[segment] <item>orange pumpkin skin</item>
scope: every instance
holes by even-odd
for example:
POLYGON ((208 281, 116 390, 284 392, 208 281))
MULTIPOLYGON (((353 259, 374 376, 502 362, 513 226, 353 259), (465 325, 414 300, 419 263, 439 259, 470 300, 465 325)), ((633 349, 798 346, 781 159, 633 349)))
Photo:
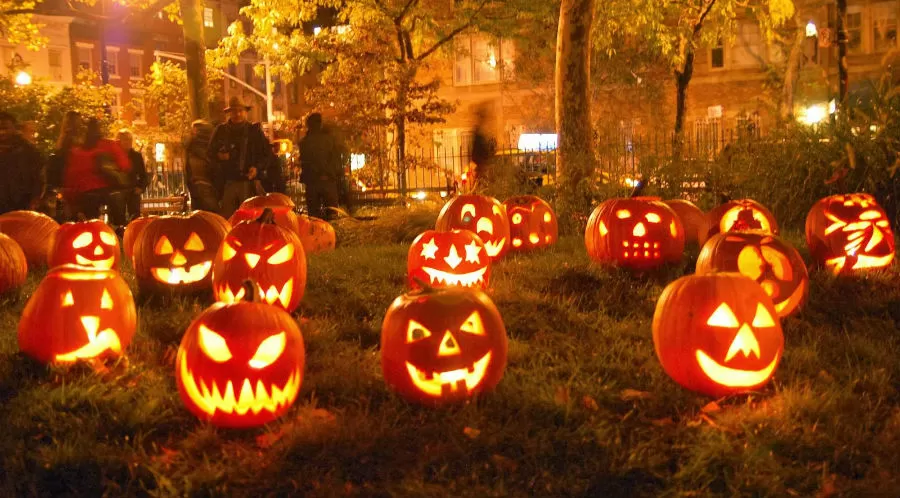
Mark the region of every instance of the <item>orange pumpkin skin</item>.
MULTIPOLYGON (((304 344, 300 329, 288 313, 277 307, 260 302, 240 301, 232 304, 217 303, 203 311, 190 325, 183 336, 176 359, 176 382, 180 396, 185 406, 197 417, 218 426, 236 428, 258 426, 274 420, 287 412, 296 399, 302 383, 305 360, 304 344)), ((257 291, 251 290, 245 292, 251 295, 257 291)))
POLYGON ((22 285, 25 281, 27 277, 27 261, 23 251, 15 241, 7 235, 0 233, 0 294, 3 294, 22 285))
POLYGON ((702 248, 696 266, 696 274, 703 274, 717 272, 738 272, 757 282, 772 299, 776 311, 780 317, 786 317, 798 311, 806 301, 809 288, 809 281, 807 268, 800 255, 795 248, 779 237, 761 232, 731 232, 714 235, 702 248))
POLYGON ((511 198, 503 202, 510 225, 510 241, 512 251, 526 251, 548 247, 556 242, 558 238, 558 221, 555 213, 547 202, 535 196, 524 195, 511 198))
POLYGON ((25 255, 29 265, 33 268, 45 266, 52 251, 54 235, 59 228, 59 224, 49 216, 35 211, 13 211, 0 216, 0 233, 4 233, 10 237, 18 243, 25 255))
POLYGON ((61 265, 50 270, 27 302, 18 325, 18 348, 27 355, 43 363, 65 363, 120 355, 131 342, 136 328, 136 309, 130 289, 118 272, 70 265, 61 265))
POLYGON ((264 209, 269 208, 273 210, 275 223, 280 226, 299 234, 300 227, 297 214, 293 211, 295 204, 288 196, 278 193, 268 193, 268 194, 252 197, 244 201, 231 217, 229 221, 234 226, 243 221, 250 221, 255 220, 261 216, 264 209))
POLYGON ((51 255, 47 262, 50 268, 64 264, 73 264, 101 269, 111 269, 118 270, 121 256, 121 251, 118 238, 114 230, 103 221, 95 219, 91 220, 65 223, 60 226, 55 235, 51 255))
POLYGON ((332 225, 325 220, 319 218, 303 215, 298 217, 298 230, 297 232, 307 254, 313 254, 327 252, 334 250, 336 246, 336 234, 332 225))
POLYGON ((684 231, 680 221, 674 211, 655 197, 636 197, 634 198, 612 199, 603 202, 594 210, 589 218, 585 234, 585 242, 589 257, 594 261, 603 264, 616 265, 635 270, 646 270, 656 268, 668 263, 680 261, 684 250, 684 231))
POLYGON ((432 406, 469 400, 477 394, 490 391, 500 382, 506 366, 508 345, 506 331, 500 315, 492 301, 482 291, 457 287, 441 289, 427 289, 398 297, 389 308, 383 320, 381 342, 381 362, 384 377, 389 386, 405 399, 432 406))
POLYGON ((504 207, 497 199, 488 196, 474 195, 459 195, 447 202, 442 209, 437 218, 435 229, 439 231, 447 231, 455 229, 469 230, 479 236, 483 242, 487 252, 493 261, 497 261, 509 250, 510 242, 510 226, 504 207))
POLYGON ((758 389, 770 380, 783 355, 784 340, 781 326, 771 300, 757 283, 738 273, 713 273, 702 275, 690 275, 674 281, 665 288, 658 301, 652 322, 653 336, 656 353, 666 373, 683 387, 711 396, 722 396, 758 389))
POLYGON ((891 265, 895 255, 895 242, 890 223, 884 211, 870 194, 848 194, 832 196, 822 199, 815 204, 808 214, 805 225, 806 239, 812 258, 817 265, 827 268, 835 274, 848 274, 880 269, 891 265))
POLYGON ((678 216, 684 229, 686 243, 693 243, 701 246, 706 242, 709 229, 707 215, 693 203, 689 201, 681 199, 672 199, 664 201, 678 216))
POLYGON ((737 231, 758 230, 776 235, 780 232, 777 221, 772 213, 764 206, 758 202, 751 199, 729 200, 708 213, 708 226, 707 239, 718 233, 737 231))
POLYGON ((407 266, 408 281, 411 288, 416 289, 421 287, 420 282, 433 287, 463 286, 484 289, 488 286, 491 269, 491 260, 485 250, 484 245, 478 236, 467 230, 454 230, 446 232, 439 232, 429 230, 419 235, 413 242, 408 253, 407 266))
POLYGON ((123 237, 122 246, 124 252, 127 259, 131 260, 133 256, 133 247, 141 231, 152 221, 158 218, 158 216, 140 216, 129 222, 125 229, 123 237))
POLYGON ((268 207, 276 211, 274 208, 283 207, 294 208, 295 204, 291 198, 284 194, 274 192, 252 197, 243 201, 240 207, 253 208, 260 208, 260 209, 268 207))

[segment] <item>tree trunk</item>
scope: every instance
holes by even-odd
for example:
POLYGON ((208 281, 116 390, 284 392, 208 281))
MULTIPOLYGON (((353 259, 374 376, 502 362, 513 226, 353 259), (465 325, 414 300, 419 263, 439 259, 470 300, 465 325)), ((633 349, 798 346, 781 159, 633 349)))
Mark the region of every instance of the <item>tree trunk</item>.
POLYGON ((684 131, 684 123, 686 115, 686 105, 687 89, 693 73, 695 56, 693 48, 689 44, 686 50, 683 68, 675 71, 676 87, 676 112, 674 129, 676 144, 680 144, 684 131))
POLYGON ((200 0, 180 0, 181 13, 183 25, 184 46, 186 62, 186 71, 188 86, 188 98, 192 119, 207 119, 209 115, 209 108, 207 88, 206 61, 205 57, 206 52, 202 20, 202 4, 200 0))
POLYGON ((796 29, 787 58, 783 82, 779 116, 784 120, 788 122, 793 119, 795 89, 800 73, 802 59, 805 51, 806 42, 805 29, 800 16, 795 16, 796 29))
POLYGON ((400 198, 405 199, 407 192, 407 180, 405 160, 405 143, 406 139, 405 130, 405 117, 401 116, 395 119, 397 165, 398 181, 398 187, 400 198))
POLYGON ((843 104, 847 96, 849 79, 848 77, 847 54, 847 49, 848 41, 845 26, 847 11, 847 4, 846 0, 836 0, 837 15, 836 26, 837 34, 838 56, 839 97, 838 102, 843 104))

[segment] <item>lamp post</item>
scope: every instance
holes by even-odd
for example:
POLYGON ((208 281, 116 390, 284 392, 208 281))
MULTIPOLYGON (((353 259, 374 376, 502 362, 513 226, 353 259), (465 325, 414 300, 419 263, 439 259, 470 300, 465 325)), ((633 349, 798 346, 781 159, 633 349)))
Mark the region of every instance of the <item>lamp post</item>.
POLYGON ((32 82, 32 77, 27 71, 21 70, 16 74, 14 82, 18 86, 29 86, 32 82))

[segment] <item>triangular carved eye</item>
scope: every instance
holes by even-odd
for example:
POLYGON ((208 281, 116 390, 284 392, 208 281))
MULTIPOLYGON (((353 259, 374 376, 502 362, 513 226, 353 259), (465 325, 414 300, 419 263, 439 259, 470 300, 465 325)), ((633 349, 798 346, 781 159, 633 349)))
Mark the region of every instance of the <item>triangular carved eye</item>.
POLYGON ((201 324, 199 327, 199 344, 201 349, 209 358, 218 363, 222 363, 230 360, 232 356, 225 340, 222 336, 201 324))
POLYGON ((169 240, 166 236, 162 236, 157 242, 155 246, 155 254, 160 255, 166 255, 174 253, 174 248, 169 240))
POLYGON ((205 247, 202 241, 196 232, 192 232, 189 237, 184 247, 185 250, 196 251, 204 251, 205 247))
POLYGON ((103 293, 101 297, 101 309, 106 310, 113 310, 113 302, 111 297, 107 289, 104 289, 103 293))
POLYGON ((288 261, 293 257, 294 253, 294 246, 291 244, 286 244, 286 245, 276 252, 276 253, 269 257, 267 261, 269 264, 276 265, 282 264, 288 261))
POLYGON ((736 328, 740 325, 733 311, 724 301, 713 313, 709 318, 706 324, 713 327, 736 328))
POLYGON ((284 331, 280 333, 273 335, 265 339, 260 345, 252 358, 249 362, 250 366, 255 369, 261 369, 271 364, 280 357, 285 348, 286 342, 286 335, 284 331))
POLYGON ((70 289, 69 291, 67 291, 63 298, 62 302, 62 306, 65 307, 69 307, 74 305, 74 298, 72 293, 70 289))
POLYGON ((407 335, 407 343, 414 343, 429 337, 432 335, 431 331, 425 326, 414 320, 410 320, 408 324, 407 335))
POLYGON ((236 254, 236 250, 230 245, 228 241, 223 243, 222 249, 222 253, 223 261, 229 261, 234 258, 236 254))
POLYGON ((752 326, 757 328, 761 328, 774 327, 775 325, 774 319, 762 303, 758 303, 757 309, 752 322, 752 326))
POLYGON ((460 331, 472 334, 479 335, 486 335, 486 332, 479 314, 476 310, 466 319, 460 328, 460 331))

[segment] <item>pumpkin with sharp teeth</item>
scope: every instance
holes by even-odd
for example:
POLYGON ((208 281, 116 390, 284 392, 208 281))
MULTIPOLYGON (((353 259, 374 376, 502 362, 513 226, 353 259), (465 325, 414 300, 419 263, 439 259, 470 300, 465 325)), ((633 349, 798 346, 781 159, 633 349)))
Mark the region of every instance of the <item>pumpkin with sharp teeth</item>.
POLYGON ((482 291, 457 287, 440 289, 426 289, 398 297, 389 308, 383 320, 381 342, 381 363, 385 380, 398 394, 409 400, 431 405, 465 401, 480 393, 492 390, 502 378, 506 365, 508 344, 504 324, 493 302, 482 291))
POLYGON ((494 262, 501 258, 509 248, 510 227, 504 206, 497 199, 488 196, 474 195, 459 195, 447 202, 442 209, 438 216, 435 229, 439 231, 447 231, 455 229, 469 230, 479 236, 484 243, 487 254, 494 262))
POLYGON ((7 235, 18 243, 26 257, 29 266, 33 268, 43 267, 47 264, 52 250, 54 236, 60 225, 52 218, 42 213, 33 211, 13 211, 0 215, 0 232, 7 235))
POLYGON ((295 233, 300 234, 300 229, 298 216, 294 211, 295 203, 286 195, 279 193, 268 193, 263 195, 252 197, 242 202, 242 203, 228 221, 234 226, 243 221, 249 221, 256 220, 262 213, 264 209, 268 208, 272 210, 274 214, 274 220, 276 224, 295 233))
POLYGON ((774 373, 783 355, 784 339, 781 327, 771 299, 756 282, 738 273, 711 273, 683 277, 668 285, 659 297, 652 323, 653 337, 656 353, 666 373, 683 387, 712 396, 721 396, 758 389, 767 383, 774 373))
POLYGON ((858 194, 836 195, 822 199, 815 204, 807 216, 805 229, 807 243, 812 257, 815 262, 836 274, 847 274, 875 270, 887 267, 892 263, 895 255, 895 242, 890 222, 885 212, 870 194, 858 194))
POLYGON ((263 301, 291 312, 299 305, 304 293, 307 275, 306 257, 301 243, 294 233, 275 224, 273 219, 274 213, 267 207, 256 221, 241 222, 229 232, 219 249, 212 267, 212 285, 216 301, 231 303, 241 300, 244 290, 243 282, 248 279, 257 282, 263 301))
POLYGON ((511 251, 526 251, 548 247, 556 242, 558 238, 558 224, 556 214, 547 202, 535 196, 525 195, 510 198, 503 202, 510 225, 511 251))
POLYGON ((248 281, 243 299, 232 304, 216 303, 201 313, 189 326, 182 339, 176 358, 176 382, 182 402, 194 415, 217 426, 238 428, 262 425, 276 419, 287 411, 297 398, 302 383, 305 358, 303 338, 297 324, 288 313, 281 309, 258 301, 258 290, 248 281))
POLYGON ((485 289, 488 285, 492 260, 487 254, 483 243, 478 236, 467 230, 454 230, 446 232, 439 232, 429 230, 419 235, 413 242, 408 253, 408 281, 411 288, 420 288, 420 281, 433 287, 459 286, 485 289))
POLYGON ((634 198, 611 199, 603 202, 594 210, 589 218, 585 234, 585 244, 590 258, 599 263, 619 266, 637 270, 646 270, 681 260, 684 248, 684 231, 678 217, 672 209, 655 197, 632 197, 634 198))
POLYGON ((18 244, 11 238, 4 234, 0 233, 0 294, 3 294, 10 290, 21 286, 27 278, 27 261, 23 251, 18 244))
POLYGON ((730 200, 713 209, 708 214, 708 226, 707 239, 718 233, 740 231, 752 231, 756 230, 776 235, 779 233, 778 224, 773 214, 763 205, 753 199, 742 199, 738 200, 730 200))
POLYGON ((50 270, 27 302, 18 325, 18 343, 21 351, 43 363, 69 363, 79 360, 88 360, 109 356, 119 356, 130 343, 136 330, 136 309, 130 289, 120 275, 114 270, 91 268, 74 265, 61 265, 50 270))
POLYGON ((307 254, 314 254, 332 251, 336 246, 336 234, 334 228, 328 221, 318 218, 306 215, 300 215, 298 218, 298 235, 307 254))
POLYGON ((74 264, 101 269, 118 269, 121 252, 118 238, 114 230, 100 219, 65 223, 56 231, 53 247, 48 263, 50 268, 64 264, 74 264))

